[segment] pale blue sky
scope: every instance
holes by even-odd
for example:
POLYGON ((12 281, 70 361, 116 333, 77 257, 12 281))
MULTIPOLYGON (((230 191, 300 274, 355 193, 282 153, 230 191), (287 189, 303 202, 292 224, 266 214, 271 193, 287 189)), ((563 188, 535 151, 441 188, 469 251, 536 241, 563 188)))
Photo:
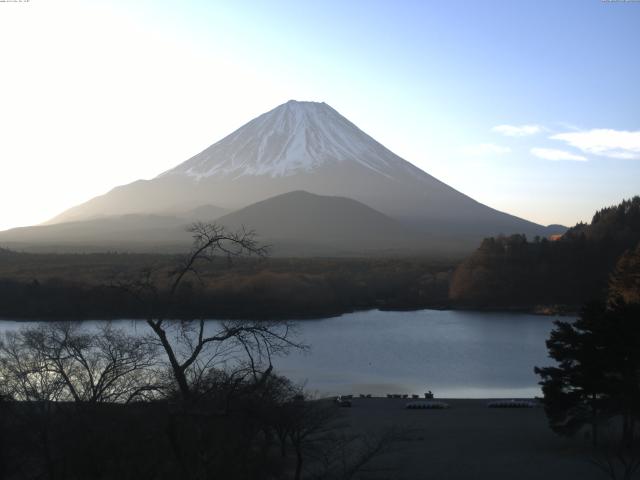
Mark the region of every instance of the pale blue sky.
POLYGON ((0 218, 0 228, 39 222, 72 205, 137 178, 150 178, 188 158, 255 116, 290 99, 325 101, 391 150, 449 184, 483 203, 537 222, 570 224, 589 219, 594 210, 640 192, 640 2, 563 1, 319 1, 91 1, 49 2, 33 0, 27 4, 0 4, 0 59, 9 73, 0 79, 0 136, 0 160, 5 173, 0 180, 0 200, 24 206, 0 218))

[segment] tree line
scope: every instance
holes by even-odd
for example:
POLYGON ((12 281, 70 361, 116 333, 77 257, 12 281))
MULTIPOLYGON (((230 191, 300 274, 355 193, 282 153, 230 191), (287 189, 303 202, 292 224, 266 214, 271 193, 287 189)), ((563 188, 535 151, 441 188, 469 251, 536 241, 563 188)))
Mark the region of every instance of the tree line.
POLYGON ((537 306, 559 306, 574 312, 587 301, 605 298, 609 276, 620 257, 640 244, 640 197, 636 196, 617 205, 600 210, 595 213, 590 224, 581 223, 571 228, 557 240, 551 240, 537 237, 530 241, 523 235, 502 236, 487 238, 473 254, 458 266, 452 277, 450 288, 451 301, 455 305, 470 307, 533 308, 537 306))
MULTIPOLYGON (((455 265, 452 261, 427 258, 342 259, 320 258, 235 258, 230 264, 223 255, 200 266, 200 278, 185 278, 178 293, 182 300, 173 304, 172 318, 198 318, 199 314, 211 318, 294 318, 319 317, 372 308, 395 309, 442 307, 448 304, 449 277, 455 265)), ((144 318, 146 306, 115 286, 137 278, 142 269, 153 269, 160 289, 169 289, 160 272, 169 273, 181 258, 171 255, 111 254, 34 254, 5 251, 0 257, 0 317, 14 319, 86 319, 144 318)))

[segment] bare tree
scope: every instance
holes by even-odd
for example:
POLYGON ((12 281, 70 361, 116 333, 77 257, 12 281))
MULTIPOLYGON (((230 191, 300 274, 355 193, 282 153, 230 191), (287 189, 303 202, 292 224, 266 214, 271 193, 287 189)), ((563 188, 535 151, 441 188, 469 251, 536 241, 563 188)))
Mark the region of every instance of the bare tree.
POLYGON ((294 476, 295 480, 301 479, 305 456, 304 454, 306 450, 313 449, 315 445, 325 440, 327 435, 336 428, 335 421, 338 415, 338 411, 336 406, 330 403, 318 401, 298 400, 290 404, 288 409, 289 413, 289 422, 288 435, 296 455, 296 464, 294 476))
POLYGON ((612 480, 632 480, 640 469, 640 439, 637 434, 632 437, 630 442, 621 440, 619 431, 610 422, 605 424, 602 432, 600 445, 594 449, 594 453, 590 459, 591 463, 603 472, 606 476, 612 480))
POLYGON ((229 259, 243 255, 265 256, 268 248, 257 243, 255 232, 243 229, 232 233, 216 223, 200 223, 192 224, 189 230, 193 237, 193 247, 176 268, 168 272, 167 281, 163 282, 153 270, 146 270, 140 280, 119 285, 147 304, 148 311, 146 320, 157 342, 165 353, 174 379, 181 397, 185 400, 191 400, 202 379, 209 369, 232 364, 237 371, 249 372, 256 384, 262 381, 272 372, 271 356, 287 352, 291 348, 303 347, 292 340, 292 330, 289 322, 273 321, 223 321, 214 330, 208 329, 204 318, 185 321, 171 320, 168 316, 181 288, 189 277, 193 277, 202 284, 201 265, 221 255, 229 259))
POLYGON ((101 326, 95 331, 84 329, 78 324, 66 322, 42 324, 6 334, 5 342, 0 343, 0 371, 9 395, 17 400, 38 401, 69 401, 94 403, 103 402, 128 402, 137 398, 146 397, 160 388, 156 376, 157 358, 155 346, 146 342, 144 338, 130 335, 108 323, 101 326))
POLYGON ((46 353, 39 349, 28 348, 28 342, 24 330, 16 332, 7 332, 0 342, 0 384, 3 390, 3 396, 20 401, 43 402, 48 402, 68 399, 64 380, 58 375, 51 373, 46 353))
POLYGON ((283 433, 292 447, 295 455, 295 469, 292 476, 296 480, 307 478, 318 480, 348 480, 364 473, 380 472, 381 468, 371 467, 375 460, 386 454, 399 442, 411 439, 413 432, 407 429, 393 427, 380 431, 358 432, 353 429, 337 405, 326 400, 314 400, 297 395, 281 405, 279 422, 274 428, 281 442, 281 455, 286 455, 283 433))
POLYGON ((637 448, 619 447, 615 449, 601 448, 599 454, 592 458, 591 462, 612 480, 632 480, 637 472, 640 468, 640 453, 637 448))
MULTIPOLYGON (((79 324, 63 323, 49 323, 28 327, 5 334, 0 343, 0 381, 3 397, 20 401, 19 405, 9 402, 14 430, 25 433, 20 437, 25 443, 16 456, 27 470, 40 469, 48 479, 65 478, 60 469, 73 457, 71 445, 77 437, 70 433, 82 423, 76 407, 108 402, 128 402, 137 398, 146 398, 159 387, 155 383, 157 358, 155 347, 146 343, 143 338, 132 336, 107 324, 96 330, 82 328, 79 324)), ((91 421, 86 425, 92 425, 100 416, 97 409, 83 410, 91 421)))
POLYGON ((350 480, 364 474, 379 474, 385 472, 385 477, 392 478, 395 468, 391 466, 382 467, 373 465, 377 459, 393 451, 399 442, 407 441, 412 438, 412 430, 392 427, 377 432, 355 433, 342 432, 337 429, 326 435, 316 448, 311 452, 311 456, 315 462, 315 467, 308 477, 317 480, 350 480))

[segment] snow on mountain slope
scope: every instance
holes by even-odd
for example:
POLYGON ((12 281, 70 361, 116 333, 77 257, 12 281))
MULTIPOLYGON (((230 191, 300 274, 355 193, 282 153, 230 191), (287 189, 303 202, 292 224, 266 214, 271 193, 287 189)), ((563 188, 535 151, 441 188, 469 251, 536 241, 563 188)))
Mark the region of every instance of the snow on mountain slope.
POLYGON ((396 168, 407 168, 406 162, 381 145, 325 103, 299 102, 292 100, 258 117, 189 160, 159 176, 182 174, 199 179, 204 177, 221 176, 235 178, 247 175, 262 175, 272 177, 288 176, 302 172, 310 173, 322 165, 350 162, 355 162, 383 176, 392 177, 396 168))

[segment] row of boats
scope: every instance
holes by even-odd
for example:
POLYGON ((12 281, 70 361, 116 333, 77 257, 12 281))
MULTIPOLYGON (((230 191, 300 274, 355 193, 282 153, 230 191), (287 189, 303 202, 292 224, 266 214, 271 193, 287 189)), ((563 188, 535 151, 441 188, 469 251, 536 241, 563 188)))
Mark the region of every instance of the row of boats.
MULTIPOLYGON (((445 402, 433 400, 433 393, 427 392, 424 400, 420 399, 419 395, 410 395, 413 401, 405 403, 405 408, 410 409, 444 409, 449 408, 449 404, 445 402)), ((534 400, 518 399, 500 399, 487 402, 487 408, 534 408, 539 406, 538 402, 534 400)), ((335 397, 335 401, 339 406, 352 407, 353 394, 335 397)), ((387 398, 392 399, 409 399, 409 394, 387 394, 387 398)), ((371 394, 360 394, 359 398, 372 398, 371 394)))

